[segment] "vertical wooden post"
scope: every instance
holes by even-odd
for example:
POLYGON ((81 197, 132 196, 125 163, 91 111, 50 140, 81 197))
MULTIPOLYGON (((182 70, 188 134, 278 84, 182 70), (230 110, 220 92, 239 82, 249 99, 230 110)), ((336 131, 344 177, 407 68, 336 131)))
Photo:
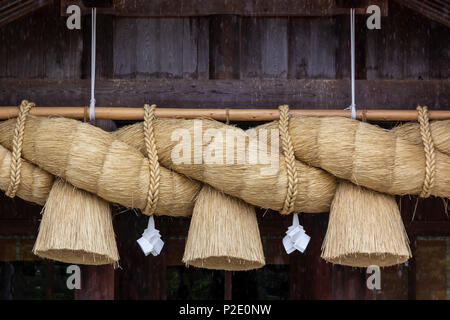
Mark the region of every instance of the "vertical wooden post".
POLYGON ((326 231, 328 220, 328 214, 309 214, 300 216, 300 222, 304 227, 307 234, 311 236, 310 242, 304 254, 297 252, 292 253, 290 258, 291 278, 291 299, 332 299, 332 265, 328 263, 320 257, 321 247, 326 231))
POLYGON ((225 282, 224 287, 225 285, 224 296, 224 300, 232 300, 232 272, 230 271, 225 271, 225 278, 224 280, 225 282))
POLYGON ((221 15, 211 17, 210 24, 210 79, 239 79, 240 75, 240 31, 241 19, 239 16, 229 15, 221 15))
POLYGON ((114 300, 114 269, 112 265, 96 266, 92 266, 83 265, 81 268, 81 289, 75 291, 75 300, 114 300))

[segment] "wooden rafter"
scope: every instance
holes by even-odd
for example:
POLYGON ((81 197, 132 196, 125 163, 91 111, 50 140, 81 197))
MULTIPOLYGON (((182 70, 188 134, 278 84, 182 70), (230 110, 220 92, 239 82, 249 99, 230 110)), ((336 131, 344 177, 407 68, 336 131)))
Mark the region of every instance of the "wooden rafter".
POLYGON ((11 0, 7 1, 3 1, 0 5, 0 27, 1 27, 9 23, 29 14, 43 7, 53 3, 53 0, 11 0))
POLYGON ((450 28, 450 1, 446 0, 395 0, 405 6, 415 11, 428 18, 444 25, 450 28))
MULTIPOLYGON (((220 15, 261 16, 261 17, 304 16, 331 16, 344 14, 348 14, 348 9, 340 7, 336 4, 336 0, 254 0, 250 1, 234 0, 158 0, 154 1, 142 0, 113 0, 113 8, 99 8, 97 12, 105 14, 111 14, 119 16, 138 17, 176 17, 197 16, 220 15)), ((388 5, 386 0, 364 0, 364 6, 357 10, 357 14, 364 14, 367 6, 373 4, 379 5, 383 15, 387 15, 388 5)), ((75 4, 79 5, 84 14, 90 13, 90 9, 83 6, 82 0, 61 0, 61 14, 66 16, 66 9, 68 5, 75 4)))

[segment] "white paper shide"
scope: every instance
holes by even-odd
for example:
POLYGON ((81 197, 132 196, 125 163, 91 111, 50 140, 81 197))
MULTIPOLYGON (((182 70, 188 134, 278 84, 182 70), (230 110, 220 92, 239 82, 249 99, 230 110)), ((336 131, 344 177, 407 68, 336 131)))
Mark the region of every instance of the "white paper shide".
POLYGON ((159 255, 165 243, 161 239, 161 235, 157 229, 155 229, 154 218, 153 216, 150 216, 147 228, 144 231, 141 238, 140 237, 137 241, 143 252, 147 257, 150 253, 154 256, 159 255))
POLYGON ((286 232, 286 236, 283 239, 283 244, 287 254, 289 254, 296 250, 297 250, 303 253, 305 250, 310 240, 310 236, 306 235, 304 228, 299 224, 298 215, 294 213, 293 218, 293 223, 286 232))

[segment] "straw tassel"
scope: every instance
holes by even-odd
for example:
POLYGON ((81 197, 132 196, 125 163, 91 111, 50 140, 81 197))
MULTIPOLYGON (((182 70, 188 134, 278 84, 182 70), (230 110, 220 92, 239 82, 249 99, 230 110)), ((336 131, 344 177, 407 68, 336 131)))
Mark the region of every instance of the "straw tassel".
POLYGON ((32 252, 43 258, 69 263, 92 265, 112 264, 119 260, 109 204, 105 201, 92 194, 78 189, 61 179, 57 179, 54 183, 44 208, 38 236, 32 252))
POLYGON ((265 265, 264 255, 254 207, 240 200, 222 193, 205 184, 198 196, 194 208, 184 254, 183 261, 186 265, 191 265, 202 268, 235 271, 256 269, 265 265))
POLYGON ((353 184, 347 181, 341 180, 338 185, 331 207, 328 229, 322 247, 322 258, 329 262, 356 267, 367 267, 371 265, 389 266, 406 262, 411 256, 408 240, 397 204, 393 196, 376 192, 353 184))

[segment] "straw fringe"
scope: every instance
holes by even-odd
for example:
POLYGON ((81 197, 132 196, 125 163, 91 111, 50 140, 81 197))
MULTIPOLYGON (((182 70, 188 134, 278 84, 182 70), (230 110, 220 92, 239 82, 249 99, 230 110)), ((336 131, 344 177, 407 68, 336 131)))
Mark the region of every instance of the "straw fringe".
POLYGON ((118 251, 116 245, 109 203, 87 192, 78 189, 58 178, 52 188, 47 201, 43 209, 43 215, 33 253, 43 258, 69 263, 93 265, 112 264, 119 260, 118 251))
POLYGON ((347 181, 342 180, 338 184, 335 197, 332 202, 328 227, 322 246, 322 258, 329 262, 356 267, 366 267, 371 265, 388 266, 403 263, 411 257, 408 239, 397 204, 393 196, 380 193, 355 185, 347 181))
POLYGON ((264 255, 254 207, 240 200, 222 193, 205 184, 197 197, 194 208, 183 258, 185 264, 202 268, 235 271, 256 269, 265 265, 264 255))

